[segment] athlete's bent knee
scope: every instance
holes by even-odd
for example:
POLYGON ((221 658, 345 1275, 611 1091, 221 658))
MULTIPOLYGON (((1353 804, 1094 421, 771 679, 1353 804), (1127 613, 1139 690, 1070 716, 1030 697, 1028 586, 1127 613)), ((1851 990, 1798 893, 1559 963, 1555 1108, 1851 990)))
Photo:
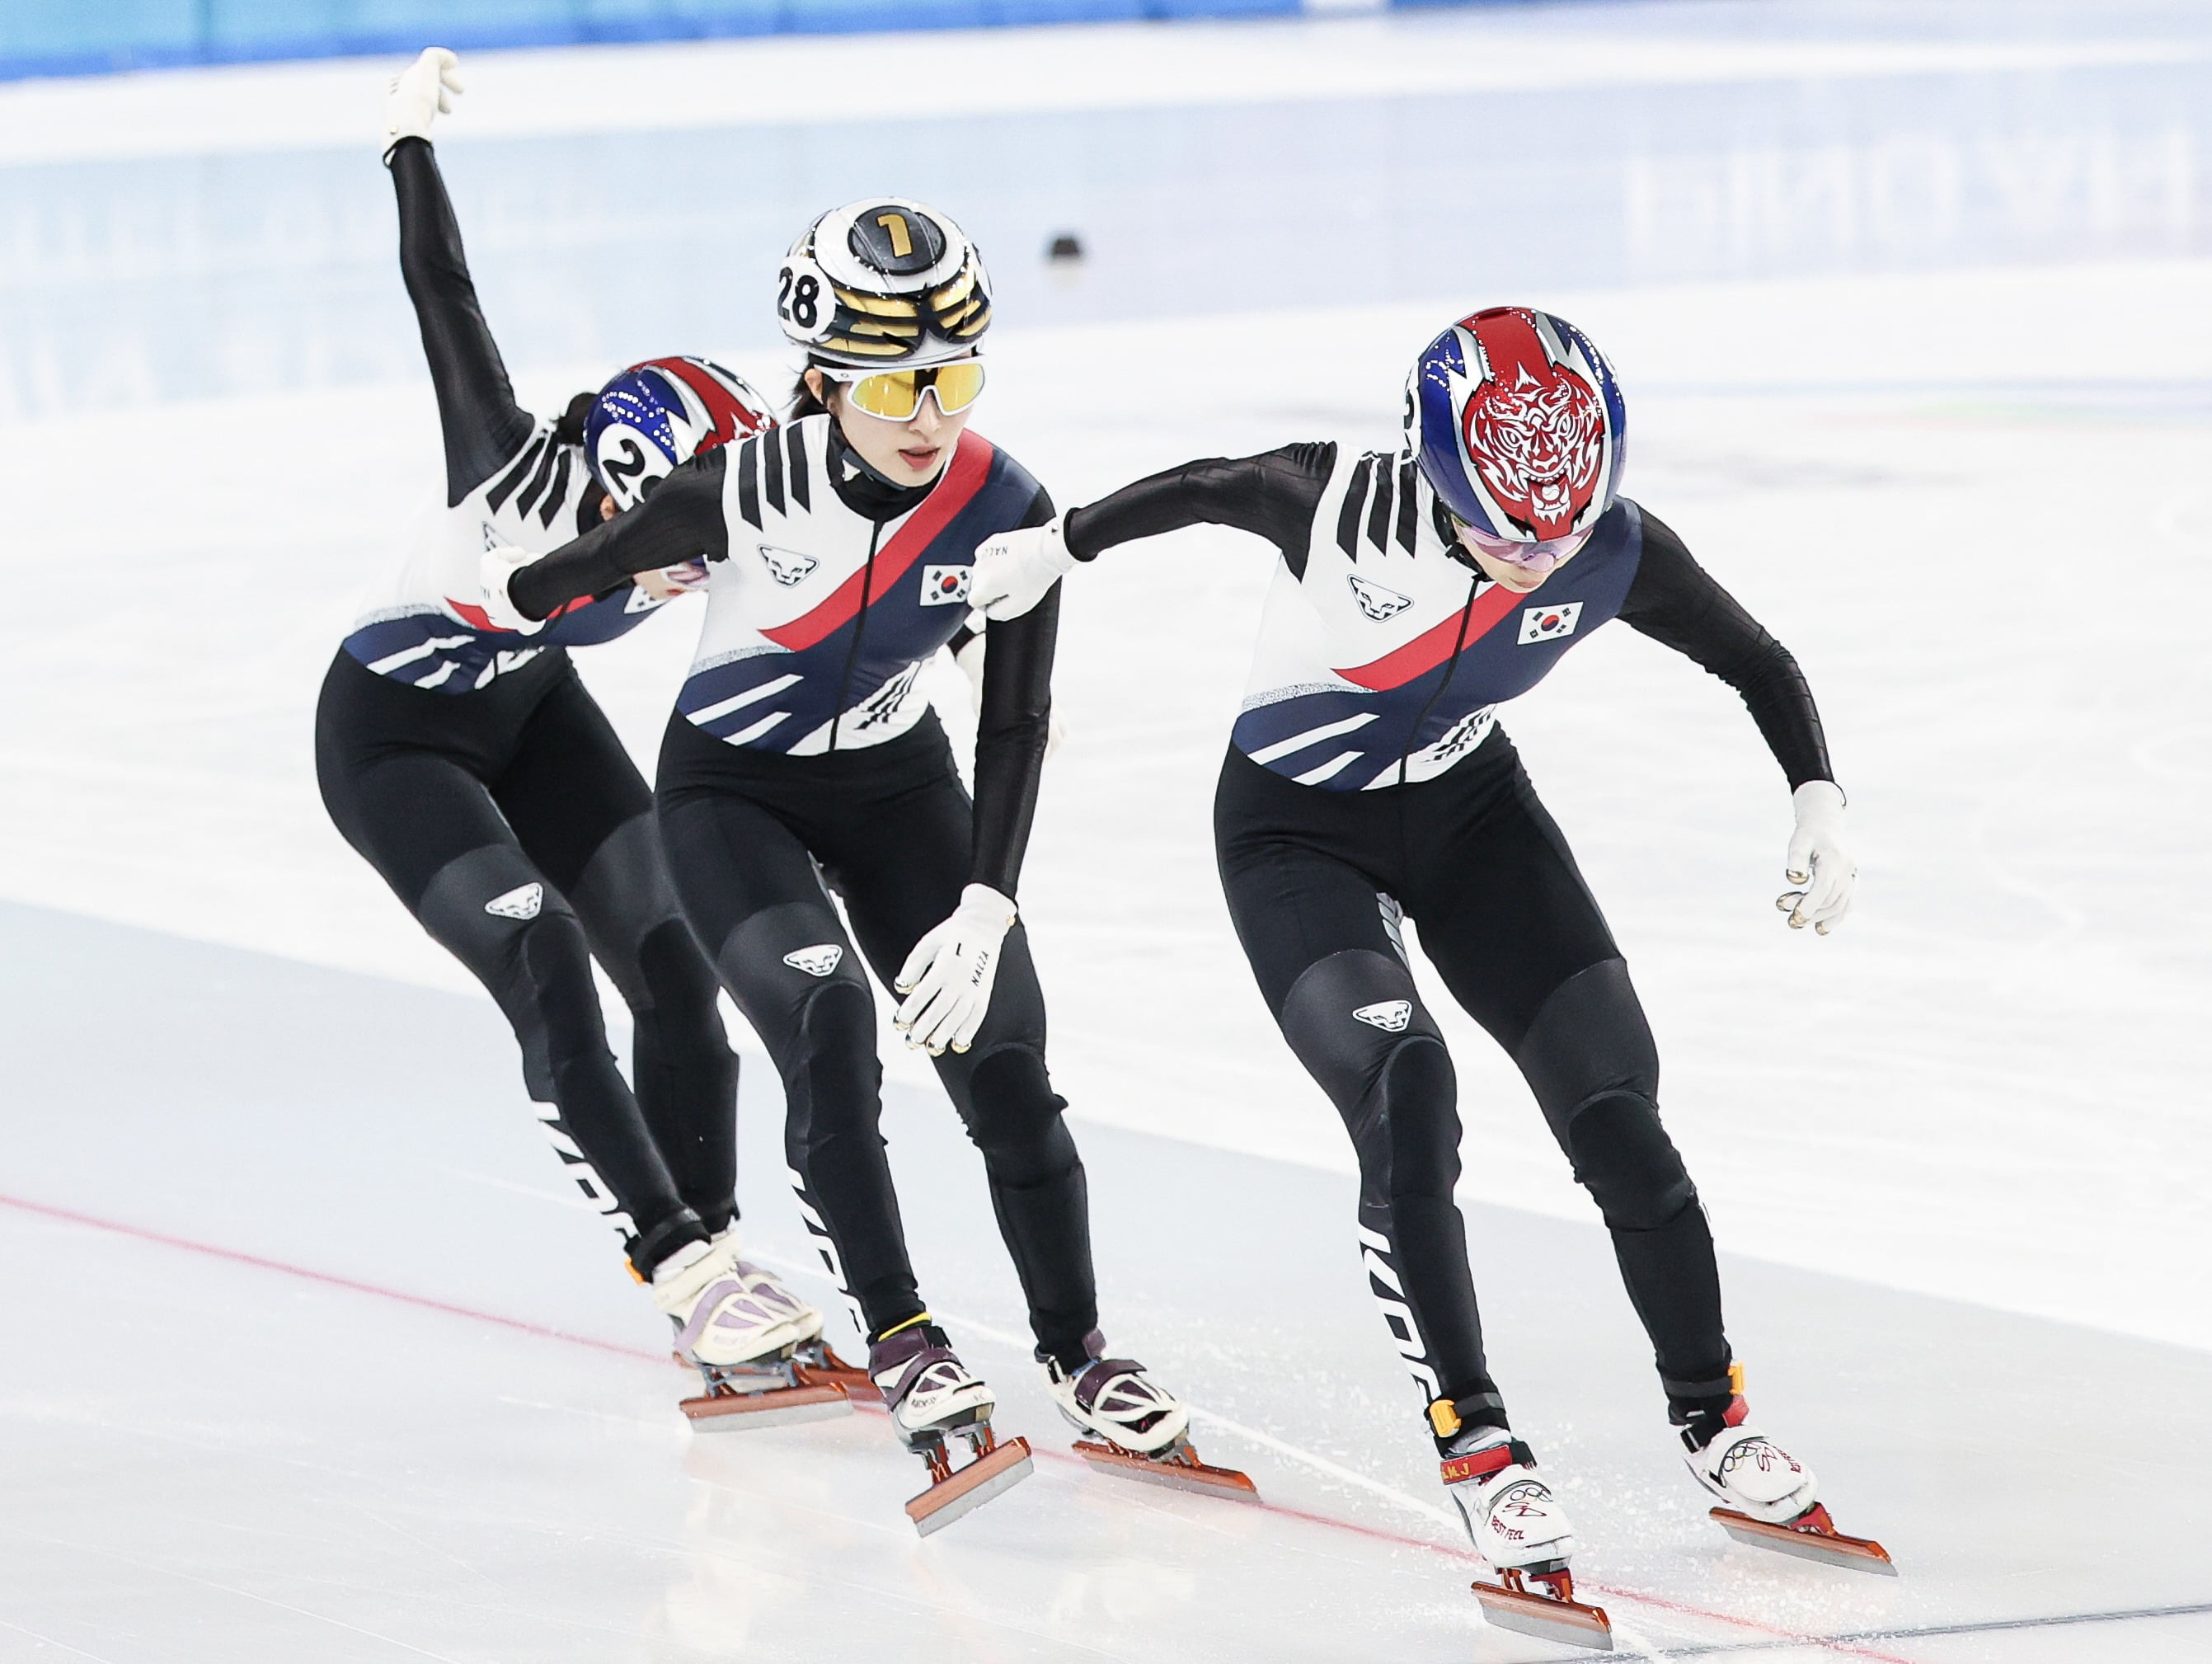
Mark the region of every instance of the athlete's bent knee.
POLYGON ((1577 1108, 1568 1121, 1565 1143, 1577 1177, 1597 1202, 1608 1226, 1615 1230, 1650 1230, 1669 1224, 1697 1204, 1697 1194, 1680 1157, 1662 1124, 1655 1103, 1638 1093, 1614 1092, 1600 1095, 1577 1108))
POLYGON ((993 1051, 976 1064, 968 1083, 963 1124, 998 1181, 1019 1187, 1060 1179, 1080 1163, 1076 1147, 1064 1120, 1066 1102, 1052 1088, 1043 1058, 1034 1048, 1012 1044, 993 1051))

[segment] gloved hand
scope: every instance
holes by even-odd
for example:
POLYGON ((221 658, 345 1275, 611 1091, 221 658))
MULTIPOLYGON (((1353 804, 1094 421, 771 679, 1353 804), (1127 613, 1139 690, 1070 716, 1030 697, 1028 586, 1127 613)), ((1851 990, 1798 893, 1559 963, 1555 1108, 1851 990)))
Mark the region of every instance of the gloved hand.
POLYGON ((1815 780, 1801 785, 1792 794, 1796 826, 1788 848, 1785 878, 1795 888, 1778 897, 1778 908, 1787 914, 1793 930, 1810 925, 1823 937, 1848 914, 1856 871, 1844 840, 1844 798, 1839 787, 1831 781, 1815 780))
POLYGON ((1034 608, 1075 562, 1062 537, 1063 517, 1057 516, 1045 525, 1003 532, 985 540, 976 550, 968 598, 970 605, 994 621, 1005 621, 1021 616, 1034 608))
POLYGON ((635 574, 633 580, 636 587, 655 599, 665 602, 683 595, 704 590, 708 586, 709 578, 705 562, 696 559, 674 566, 635 574))
POLYGON ((513 546, 495 543, 482 553, 479 567, 481 607, 492 628, 527 635, 537 634, 544 628, 545 621, 527 619, 519 611, 510 597, 509 586, 514 574, 542 556, 513 546))
POLYGON ((465 90, 457 73, 458 56, 448 48, 426 48, 413 63, 392 79, 386 105, 385 155, 403 137, 412 137, 427 140, 436 115, 452 112, 452 97, 465 90))
MULTIPOLYGON (((987 645, 985 634, 980 629, 954 653, 954 661, 969 681, 971 689, 971 709, 978 717, 981 714, 987 645)), ((1056 707, 1049 714, 1045 756, 1048 760, 1060 749, 1066 732, 1056 707)))
POLYGON ((915 944, 896 979, 896 991, 906 996, 894 1017, 895 1025, 907 1034, 908 1043, 939 1055, 949 1045, 956 1053, 967 1051, 987 1014, 1005 936, 1018 915, 1015 902, 988 886, 970 883, 964 888, 958 908, 915 944))

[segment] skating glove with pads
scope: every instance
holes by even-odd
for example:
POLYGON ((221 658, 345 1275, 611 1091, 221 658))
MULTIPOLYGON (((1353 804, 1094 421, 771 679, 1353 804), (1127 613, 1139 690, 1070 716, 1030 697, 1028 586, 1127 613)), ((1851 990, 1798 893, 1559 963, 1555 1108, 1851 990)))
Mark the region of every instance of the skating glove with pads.
POLYGON ((465 90, 457 73, 457 54, 443 47, 424 49, 413 64, 393 78, 386 106, 385 152, 386 156, 401 138, 411 137, 427 140, 436 115, 451 112, 453 97, 465 90))
POLYGON ((509 545, 495 543, 485 550, 480 558, 481 607, 491 628, 527 635, 536 634, 545 627, 543 620, 530 620, 520 612, 510 596, 510 586, 514 574, 542 556, 509 545))
POLYGON ((1794 930, 1809 925, 1825 937, 1848 914, 1856 871, 1844 839, 1844 795, 1833 782, 1816 780, 1798 786, 1792 795, 1796 826, 1788 848, 1785 878, 1793 888, 1778 897, 1777 904, 1794 930))
POLYGON ((977 547, 970 581, 969 603, 991 620, 1001 622, 1018 617, 1031 610, 1076 562, 1063 537, 1063 517, 1056 517, 1045 525, 1005 531, 985 540, 977 547))
POLYGON ((959 908, 921 938, 908 956, 896 980, 897 991, 905 996, 893 1020, 912 1044, 939 1055, 948 1046, 956 1052, 967 1052, 987 1014, 1005 936, 1017 917, 1016 903, 987 885, 970 884, 964 888, 959 908))

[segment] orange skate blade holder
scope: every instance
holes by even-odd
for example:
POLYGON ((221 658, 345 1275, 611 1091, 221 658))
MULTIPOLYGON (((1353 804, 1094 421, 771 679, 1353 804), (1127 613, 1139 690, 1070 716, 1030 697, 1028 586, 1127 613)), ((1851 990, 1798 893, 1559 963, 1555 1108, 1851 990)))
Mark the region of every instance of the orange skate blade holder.
POLYGON ((704 1394, 680 1400, 679 1407, 696 1431, 752 1430, 852 1414, 853 1405, 846 1388, 834 1382, 809 1380, 803 1370, 786 1362, 780 1369, 757 1374, 734 1371, 708 1377, 708 1389, 704 1394), (760 1381, 759 1386, 732 1384, 734 1381, 760 1381))
POLYGON ((999 1443, 985 1422, 947 1436, 964 1439, 974 1452, 973 1460, 956 1470, 943 1442, 923 1451, 933 1480, 928 1490, 908 1501, 904 1506, 920 1536, 928 1536, 1021 1482, 1033 1473, 1032 1452, 1025 1439, 1017 1436, 999 1443))
POLYGON ((1103 1473, 1117 1474, 1170 1488, 1256 1503, 1260 1499, 1255 1483, 1242 1471, 1213 1467, 1201 1461, 1188 1442, 1181 1441, 1159 1455, 1145 1455, 1107 1441, 1078 1440, 1073 1448, 1088 1465, 1103 1473))
POLYGON ((1889 1555, 1880 1543, 1837 1532, 1824 1504, 1817 1503, 1795 1520, 1783 1523, 1761 1522, 1737 1510, 1714 1506, 1710 1515, 1735 1541, 1846 1569, 1893 1576, 1899 1574, 1889 1555))
POLYGON ((819 1345, 818 1362, 809 1358, 809 1349, 802 1347, 793 1373, 800 1386, 833 1386, 842 1389, 849 1398, 857 1400, 881 1403, 882 1393, 865 1370, 844 1363, 826 1344, 819 1345))
POLYGON ((1476 1580, 1471 1586, 1490 1625, 1524 1636, 1592 1651, 1613 1651, 1613 1631, 1609 1618, 1602 1608, 1574 1601, 1571 1573, 1563 1569, 1554 1573, 1535 1573, 1505 1568, 1500 1570, 1498 1584, 1476 1580))

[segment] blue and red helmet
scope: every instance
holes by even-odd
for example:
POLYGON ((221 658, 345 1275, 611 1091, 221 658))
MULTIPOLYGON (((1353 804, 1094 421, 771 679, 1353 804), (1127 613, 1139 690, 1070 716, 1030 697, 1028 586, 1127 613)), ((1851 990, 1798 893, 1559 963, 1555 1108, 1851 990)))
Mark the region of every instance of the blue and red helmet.
POLYGON ((1500 544, 1548 544, 1588 531, 1616 499, 1625 450, 1625 404, 1611 367, 1588 337, 1565 319, 1527 307, 1492 307, 1455 322, 1424 349, 1407 380, 1405 445, 1449 513, 1480 536, 1500 544))
POLYGON ((772 424, 772 405, 743 379, 702 357, 681 356, 650 360, 631 366, 601 387, 585 419, 582 441, 586 459, 594 477, 620 510, 632 507, 642 495, 646 486, 690 457, 772 424))

